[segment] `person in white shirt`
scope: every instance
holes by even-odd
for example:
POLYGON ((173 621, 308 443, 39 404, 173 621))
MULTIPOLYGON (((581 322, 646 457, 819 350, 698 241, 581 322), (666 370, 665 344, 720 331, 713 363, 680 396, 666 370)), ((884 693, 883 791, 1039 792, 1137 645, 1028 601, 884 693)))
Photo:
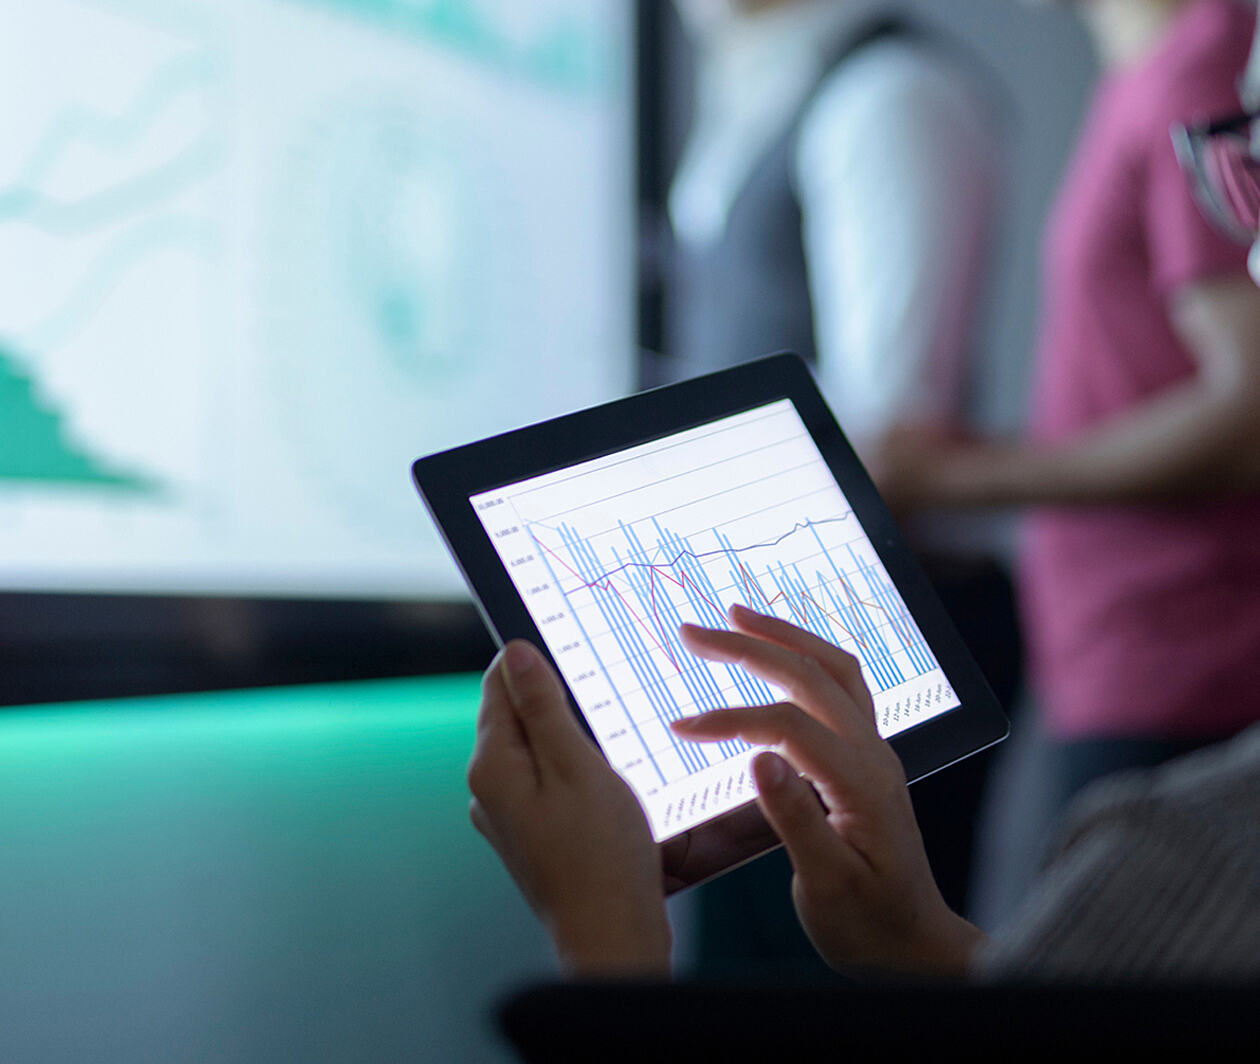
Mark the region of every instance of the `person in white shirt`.
MULTIPOLYGON (((696 45, 697 74, 693 125, 668 198, 675 245, 667 329, 675 379, 690 377, 777 350, 794 350, 813 364, 818 383, 857 450, 899 423, 948 428, 966 424, 971 325, 983 275, 999 165, 998 102, 981 69, 944 38, 884 15, 885 5, 869 0, 675 0, 696 45)), ((906 529, 938 592, 1002 701, 1009 707, 1018 682, 1020 651, 1013 595, 993 523, 931 514, 906 529), (976 626, 1005 615, 1000 638, 976 626)), ((699 891, 697 948, 700 964, 723 970, 771 959, 808 966, 817 962, 782 895, 790 870, 780 856, 699 891)), ((934 871, 953 904, 967 904, 972 834, 989 761, 980 758, 916 789, 934 871)))
POLYGON ((859 444, 906 420, 949 424, 963 419, 970 330, 982 277, 998 169, 994 101, 957 53, 926 34, 878 19, 883 5, 865 0, 743 0, 676 0, 697 44, 697 89, 694 123, 668 198, 671 225, 684 262, 675 299, 679 307, 673 347, 683 373, 717 368, 794 344, 805 358, 815 360, 820 385, 846 433, 859 444), (796 244, 804 256, 806 321, 784 319, 781 289, 799 282, 783 269, 796 244), (714 252, 721 256, 722 293, 710 299, 708 267, 714 252), (693 327, 686 319, 699 315, 726 319, 693 327), (796 226, 784 209, 789 200, 798 210, 796 226))

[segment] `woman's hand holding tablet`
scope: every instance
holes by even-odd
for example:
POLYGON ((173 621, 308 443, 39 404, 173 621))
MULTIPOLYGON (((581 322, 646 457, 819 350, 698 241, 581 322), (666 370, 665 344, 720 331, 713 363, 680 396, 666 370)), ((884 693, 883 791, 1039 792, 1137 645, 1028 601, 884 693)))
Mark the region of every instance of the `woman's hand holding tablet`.
MULTIPOLYGON (((875 727, 874 704, 856 659, 805 630, 737 606, 730 611, 731 631, 686 626, 680 633, 689 650, 703 658, 737 664, 787 693, 791 700, 764 706, 721 709, 677 721, 672 727, 690 742, 719 742, 735 737, 780 751, 759 753, 751 764, 762 811, 787 849, 795 870, 793 893, 799 917, 815 945, 831 966, 961 975, 984 935, 948 909, 937 890, 918 834, 901 763, 875 727)), ((532 647, 514 641, 487 670, 476 747, 469 771, 474 823, 494 846, 550 933, 567 968, 585 975, 661 974, 668 970, 670 942, 660 853, 635 795, 592 746, 573 718, 560 679, 532 647)))
POLYGON ((485 673, 476 742, 468 773, 473 823, 497 851, 522 892, 547 929, 568 969, 589 974, 660 974, 668 971, 671 935, 665 910, 660 855, 637 799, 578 725, 558 676, 532 646, 519 640, 507 644, 485 673))

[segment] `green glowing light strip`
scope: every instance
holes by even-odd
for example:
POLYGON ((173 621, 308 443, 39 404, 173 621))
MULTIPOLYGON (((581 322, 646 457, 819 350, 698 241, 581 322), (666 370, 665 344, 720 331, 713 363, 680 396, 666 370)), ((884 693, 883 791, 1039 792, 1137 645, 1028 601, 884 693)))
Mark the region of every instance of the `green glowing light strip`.
POLYGON ((461 745, 469 747, 479 699, 479 676, 456 675, 424 678, 225 691, 11 708, 0 710, 0 762, 17 764, 34 750, 54 743, 62 752, 71 746, 95 751, 205 739, 266 739, 326 738, 332 733, 392 735, 404 746, 439 732, 461 745))

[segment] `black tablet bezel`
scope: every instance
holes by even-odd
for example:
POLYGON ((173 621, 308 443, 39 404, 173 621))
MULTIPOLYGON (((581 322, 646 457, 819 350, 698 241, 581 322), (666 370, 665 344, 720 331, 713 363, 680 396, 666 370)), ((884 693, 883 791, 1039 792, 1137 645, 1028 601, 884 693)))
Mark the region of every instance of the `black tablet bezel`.
MULTIPOLYGON (((791 400, 960 700, 959 706, 890 738, 911 782, 1000 741, 1007 733, 1007 719, 865 470, 822 397, 805 362, 793 354, 777 354, 677 384, 669 385, 419 459, 411 466, 414 482, 465 578, 491 632, 500 644, 515 638, 527 639, 547 653, 546 646, 470 501, 472 496, 641 444, 780 400, 791 400)), ((674 889, 700 881, 774 846, 776 839, 744 813, 741 845, 665 847, 685 873, 674 889), (710 853, 697 866, 684 854, 710 853)), ((737 817, 745 806, 687 832, 720 835, 722 821, 737 817)), ((578 719, 589 733, 587 722, 574 706, 578 719)))

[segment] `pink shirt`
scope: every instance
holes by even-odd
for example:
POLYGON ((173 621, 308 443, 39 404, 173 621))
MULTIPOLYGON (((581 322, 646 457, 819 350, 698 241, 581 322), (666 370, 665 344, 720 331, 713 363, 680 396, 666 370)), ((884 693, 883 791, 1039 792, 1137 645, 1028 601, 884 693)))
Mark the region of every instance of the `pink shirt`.
MULTIPOLYGON (((1169 123, 1233 112, 1239 105, 1237 87, 1251 40, 1256 7, 1223 0, 1199 0, 1180 14, 1155 54, 1103 81, 1098 91, 1047 232, 1043 311, 1033 435, 1052 444, 1139 406, 1194 375, 1195 363, 1171 326, 1167 301, 1181 286, 1214 276, 1245 273, 1246 249, 1226 241, 1201 217, 1177 164, 1169 136, 1169 123)), ((1230 733, 1260 718, 1260 496, 1236 501, 1042 510, 1030 516, 1022 563, 1022 588, 1034 678, 1051 732, 1059 737, 1188 737, 1230 733)))

